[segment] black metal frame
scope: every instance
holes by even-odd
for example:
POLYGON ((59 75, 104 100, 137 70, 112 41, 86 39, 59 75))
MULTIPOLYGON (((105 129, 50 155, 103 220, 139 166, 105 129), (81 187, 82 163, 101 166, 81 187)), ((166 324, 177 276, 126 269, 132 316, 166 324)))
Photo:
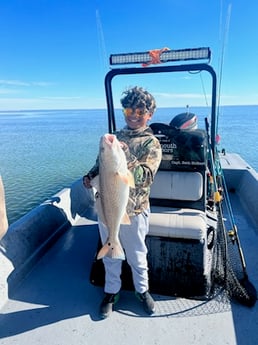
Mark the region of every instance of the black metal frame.
POLYGON ((198 63, 196 64, 189 64, 165 66, 134 67, 130 68, 118 68, 112 69, 106 74, 105 81, 105 87, 106 97, 108 116, 108 129, 111 134, 116 130, 116 124, 114 107, 112 89, 112 81, 115 76, 122 75, 145 74, 165 73, 176 72, 183 72, 206 71, 211 74, 212 80, 212 93, 211 116, 211 121, 210 134, 212 151, 214 156, 215 150, 216 124, 217 121, 216 116, 216 101, 217 81, 217 77, 215 72, 213 68, 209 65, 205 63, 198 63))

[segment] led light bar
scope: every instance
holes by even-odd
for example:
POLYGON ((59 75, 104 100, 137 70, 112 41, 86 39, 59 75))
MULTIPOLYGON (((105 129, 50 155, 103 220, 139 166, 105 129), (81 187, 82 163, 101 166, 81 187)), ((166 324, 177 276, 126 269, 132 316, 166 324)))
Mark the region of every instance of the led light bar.
POLYGON ((151 54, 153 52, 159 52, 159 50, 155 50, 146 52, 130 53, 114 54, 110 55, 110 65, 131 64, 146 64, 146 65, 154 63, 163 63, 173 61, 199 60, 202 59, 210 60, 211 54, 210 48, 206 47, 200 48, 187 49, 175 50, 168 50, 162 49, 160 50, 159 61, 153 62, 153 58, 151 54))

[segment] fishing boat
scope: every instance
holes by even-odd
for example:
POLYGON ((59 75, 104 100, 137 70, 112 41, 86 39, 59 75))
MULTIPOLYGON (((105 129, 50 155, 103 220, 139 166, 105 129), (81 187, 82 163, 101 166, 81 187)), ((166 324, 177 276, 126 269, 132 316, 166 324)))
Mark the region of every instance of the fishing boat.
POLYGON ((111 316, 104 320, 98 318, 99 304, 103 297, 104 270, 102 261, 95 258, 100 245, 93 189, 85 189, 80 178, 68 188, 62 190, 11 225, 1 241, 0 262, 0 337, 2 345, 17 344, 112 344, 187 344, 241 344, 245 345, 258 343, 257 273, 258 261, 257 249, 258 245, 258 173, 237 154, 217 149, 217 75, 210 64, 211 52, 208 47, 175 50, 166 49, 140 53, 116 54, 110 56, 111 68, 104 78, 107 104, 108 132, 113 134, 117 125, 117 114, 114 104, 114 80, 119 77, 150 76, 154 78, 181 73, 204 73, 209 76, 211 87, 211 102, 210 111, 202 128, 196 125, 196 116, 187 109, 185 113, 176 115, 170 123, 156 121, 149 125, 161 143, 163 155, 161 164, 151 188, 150 200, 151 206, 150 231, 147 237, 150 289, 156 304, 156 313, 151 316, 146 315, 134 294, 129 266, 124 260, 122 276, 123 286, 120 298, 111 316))

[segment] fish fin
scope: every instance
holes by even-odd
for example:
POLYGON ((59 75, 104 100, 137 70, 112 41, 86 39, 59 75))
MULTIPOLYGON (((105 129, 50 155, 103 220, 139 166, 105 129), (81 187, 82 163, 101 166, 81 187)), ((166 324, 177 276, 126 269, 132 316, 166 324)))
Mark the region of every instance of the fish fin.
POLYGON ((131 224, 130 218, 129 217, 127 213, 125 213, 122 218, 121 223, 122 224, 131 224))
POLYGON ((118 259, 125 260, 125 257, 124 252, 119 242, 113 244, 107 240, 107 241, 104 245, 100 250, 97 256, 97 259, 101 259, 104 257, 108 257, 114 259, 118 259))
POLYGON ((119 172, 117 173, 121 180, 127 185, 129 185, 129 187, 135 188, 134 178, 132 173, 128 170, 126 174, 120 174, 119 172))
POLYGON ((131 188, 135 188, 135 182, 134 177, 131 171, 128 170, 127 175, 128 175, 128 179, 129 183, 128 183, 131 188))

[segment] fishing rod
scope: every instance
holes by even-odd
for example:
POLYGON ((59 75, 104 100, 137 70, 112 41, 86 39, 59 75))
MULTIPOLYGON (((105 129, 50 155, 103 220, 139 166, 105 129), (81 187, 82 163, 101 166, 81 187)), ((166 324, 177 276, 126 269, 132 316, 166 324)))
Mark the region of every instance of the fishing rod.
MULTIPOLYGON (((214 180, 215 186, 215 192, 217 188, 217 177, 219 176, 222 182, 220 186, 223 192, 223 197, 225 197, 225 201, 227 209, 229 214, 232 230, 228 232, 228 236, 230 237, 233 244, 236 242, 240 258, 243 274, 243 278, 238 280, 241 285, 245 290, 248 298, 243 301, 247 306, 252 306, 256 303, 257 297, 257 292, 255 288, 248 278, 246 263, 242 248, 238 234, 238 229, 235 221, 230 199, 224 175, 220 160, 215 145, 213 155, 211 151, 211 160, 212 172, 214 180), (218 163, 219 167, 214 162, 214 158, 218 163), (215 173, 215 166, 217 170, 215 173)), ((225 55, 226 46, 228 38, 230 23, 232 5, 231 2, 228 6, 222 46, 220 63, 219 68, 219 73, 217 101, 218 116, 219 116, 221 90, 222 81, 222 77, 225 55)), ((206 123, 206 128, 207 134, 209 137, 209 128, 208 121, 209 120, 205 119, 206 123)), ((222 217, 222 209, 220 201, 219 204, 219 210, 222 217)), ((218 133, 218 119, 216 125, 216 133, 218 133)), ((226 231, 223 220, 223 226, 225 232, 226 231)), ((222 15, 221 17, 221 23, 222 21, 222 15)))
POLYGON ((257 298, 257 293, 256 289, 253 284, 249 280, 249 276, 248 278, 246 263, 238 234, 237 226, 235 221, 227 187, 220 160, 217 158, 218 154, 216 150, 212 151, 210 138, 209 131, 209 125, 208 120, 209 119, 205 118, 205 125, 207 134, 208 144, 208 150, 210 154, 210 166, 214 184, 214 201, 218 207, 219 212, 219 216, 221 220, 224 238, 225 240, 225 252, 227 269, 226 274, 227 276, 228 274, 233 282, 236 278, 240 285, 244 289, 240 289, 243 296, 235 296, 240 302, 250 307, 254 306, 256 302, 257 298), (229 236, 233 244, 236 242, 240 258, 242 269, 243 274, 243 278, 239 279, 236 277, 232 269, 229 264, 228 256, 228 252, 227 237, 229 236), (222 203, 222 197, 221 192, 223 192, 223 196, 225 195, 226 204, 229 214, 231 220, 231 224, 233 229, 229 232, 226 230, 223 219, 223 215, 221 203, 222 203), (221 177, 222 180, 221 191, 219 190, 218 185, 218 177, 221 177), (215 163, 215 157, 217 162, 219 162, 219 168, 215 163))
POLYGON ((235 220, 234 215, 232 208, 228 190, 223 170, 221 166, 221 164, 220 160, 218 160, 219 164, 219 169, 220 175, 222 182, 223 194, 225 197, 226 206, 228 211, 232 228, 233 229, 228 232, 229 237, 230 237, 233 244, 236 243, 237 245, 241 263, 243 272, 243 278, 239 279, 240 284, 243 286, 248 294, 249 300, 247 305, 252 306, 256 303, 257 299, 257 293, 256 289, 252 283, 250 282, 247 271, 247 266, 240 240, 238 233, 238 228, 235 220))
MULTIPOLYGON (((223 40, 222 38, 223 43, 222 43, 220 59, 219 64, 218 84, 217 101, 217 111, 218 117, 219 119, 220 113, 220 100, 221 96, 222 78, 223 71, 225 56, 226 46, 228 39, 230 24, 232 6, 231 2, 228 6, 226 21, 224 31, 223 40)), ((220 28, 222 25, 222 9, 221 12, 221 19, 220 28)), ((218 120, 217 121, 216 128, 216 132, 218 132, 218 120)), ((222 3, 221 6, 222 8, 222 3)))

